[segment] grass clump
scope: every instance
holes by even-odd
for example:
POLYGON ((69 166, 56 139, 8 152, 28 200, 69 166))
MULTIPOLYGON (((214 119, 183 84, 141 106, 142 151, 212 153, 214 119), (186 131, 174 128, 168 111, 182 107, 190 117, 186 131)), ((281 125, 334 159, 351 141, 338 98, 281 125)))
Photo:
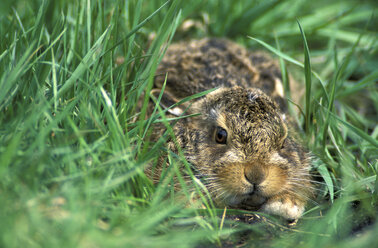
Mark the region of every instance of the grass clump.
MULTIPOLYGON (((377 214, 377 159, 378 135, 377 122, 378 95, 376 83, 378 79, 375 4, 372 0, 357 4, 353 1, 259 1, 193 1, 189 4, 179 0, 165 1, 62 1, 5 1, 0 4, 0 175, 1 218, 0 239, 1 247, 85 247, 89 246, 108 247, 186 247, 248 245, 293 246, 372 247, 378 227, 377 214), (253 225, 222 219, 223 209, 211 209, 184 208, 179 196, 171 191, 172 175, 177 174, 177 167, 173 166, 161 183, 153 185, 143 172, 146 165, 156 160, 164 145, 164 138, 147 150, 148 129, 154 119, 164 115, 157 109, 152 119, 145 120, 149 95, 143 93, 151 90, 155 70, 168 44, 174 40, 205 36, 225 36, 254 49, 268 49, 280 59, 283 72, 289 71, 307 90, 304 115, 298 117, 298 122, 304 127, 309 147, 314 155, 314 172, 319 175, 319 196, 295 228, 286 228, 272 218, 268 224, 262 223, 253 225), (267 227, 271 224, 277 227, 274 232, 267 227)), ((173 164, 181 159, 173 155, 169 157, 173 164)), ((203 201, 210 206, 211 202, 204 194, 203 201)), ((229 209, 225 214, 233 215, 229 209)))

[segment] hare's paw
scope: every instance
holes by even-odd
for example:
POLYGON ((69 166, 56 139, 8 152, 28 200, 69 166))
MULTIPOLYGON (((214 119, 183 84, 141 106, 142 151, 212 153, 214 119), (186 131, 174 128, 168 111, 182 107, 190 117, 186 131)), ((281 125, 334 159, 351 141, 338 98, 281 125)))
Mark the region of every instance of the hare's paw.
POLYGON ((281 200, 272 200, 267 202, 261 207, 261 211, 267 213, 276 215, 281 216, 286 219, 289 220, 296 220, 300 218, 304 211, 304 205, 300 203, 296 203, 290 200, 285 200, 279 199, 281 200))

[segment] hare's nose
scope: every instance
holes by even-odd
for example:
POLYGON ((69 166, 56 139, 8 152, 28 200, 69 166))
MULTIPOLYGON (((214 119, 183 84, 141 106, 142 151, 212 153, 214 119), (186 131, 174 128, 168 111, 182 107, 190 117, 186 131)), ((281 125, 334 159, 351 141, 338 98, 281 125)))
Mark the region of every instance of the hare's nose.
POLYGON ((254 168, 251 166, 247 166, 244 171, 244 175, 246 179, 250 184, 254 185, 254 187, 257 187, 264 179, 264 175, 262 171, 256 168, 254 168))

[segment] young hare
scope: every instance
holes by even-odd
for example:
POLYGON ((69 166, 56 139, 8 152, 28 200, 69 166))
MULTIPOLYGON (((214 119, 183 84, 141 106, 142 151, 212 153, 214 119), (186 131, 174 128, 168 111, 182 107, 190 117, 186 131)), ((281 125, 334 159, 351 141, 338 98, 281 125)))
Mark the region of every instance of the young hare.
MULTIPOLYGON (((182 42, 171 45, 158 68, 155 83, 156 88, 150 93, 158 95, 167 75, 166 87, 161 102, 161 106, 168 107, 181 99, 199 92, 218 87, 216 90, 200 98, 178 107, 168 110, 171 115, 191 114, 201 113, 194 117, 181 119, 172 127, 178 143, 181 147, 187 161, 191 164, 194 175, 205 184, 216 205, 249 210, 257 210, 281 216, 289 220, 296 220, 302 215, 306 202, 312 194, 309 155, 295 137, 295 126, 289 119, 281 81, 280 70, 274 61, 261 52, 251 52, 233 42, 222 39, 204 39, 187 42, 182 42)), ((177 153, 177 148, 172 140, 168 140, 168 149, 177 153)), ((156 138, 164 132, 163 126, 157 126, 154 131, 156 138)), ((163 158, 156 167, 163 167, 163 158)))

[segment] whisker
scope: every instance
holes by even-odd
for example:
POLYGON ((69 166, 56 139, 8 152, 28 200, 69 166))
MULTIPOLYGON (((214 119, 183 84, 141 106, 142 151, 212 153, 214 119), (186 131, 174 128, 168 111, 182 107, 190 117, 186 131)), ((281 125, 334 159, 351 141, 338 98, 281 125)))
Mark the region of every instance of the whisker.
POLYGON ((299 178, 292 178, 294 179, 290 179, 293 180, 303 182, 307 182, 318 185, 324 185, 326 186, 327 184, 323 182, 320 182, 309 179, 299 178))
POLYGON ((288 185, 290 185, 295 186, 300 188, 309 189, 312 191, 318 192, 322 192, 323 194, 324 190, 322 189, 320 189, 309 185, 305 185, 295 182, 290 182, 289 180, 288 185))

